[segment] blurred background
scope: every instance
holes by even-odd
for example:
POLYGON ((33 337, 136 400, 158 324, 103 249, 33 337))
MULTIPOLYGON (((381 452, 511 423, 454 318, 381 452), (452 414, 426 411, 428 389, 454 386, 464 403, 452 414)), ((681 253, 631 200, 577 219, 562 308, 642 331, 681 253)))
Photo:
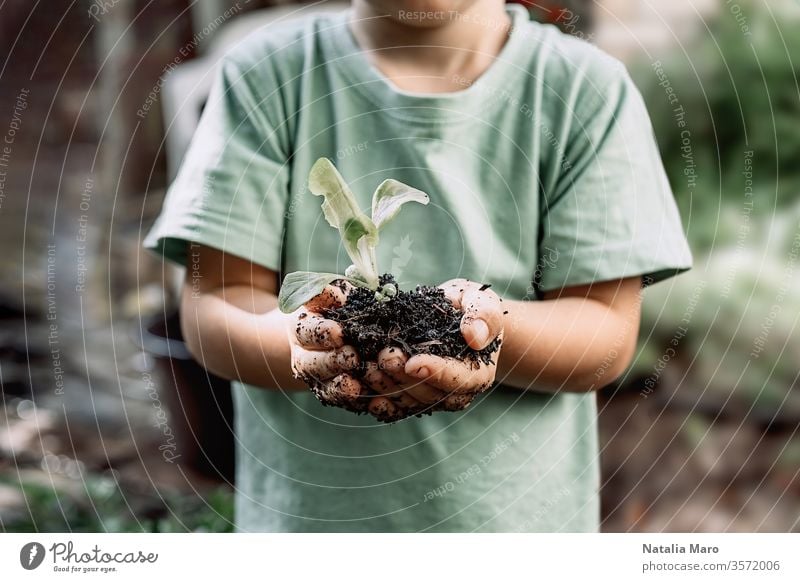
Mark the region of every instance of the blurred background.
MULTIPOLYGON (((8 0, 0 3, 0 433, 0 531, 230 531, 232 527, 232 445, 228 384, 207 374, 192 361, 182 343, 174 310, 177 273, 142 251, 140 241, 154 219, 198 119, 218 56, 250 30, 278 19, 324 10, 341 10, 347 3, 246 0, 8 0)), ((625 378, 599 395, 603 469, 602 494, 604 531, 800 531, 800 331, 800 34, 800 3, 796 0, 543 0, 522 2, 535 16, 622 58, 643 93, 696 258, 695 270, 646 292, 640 352, 625 378)))

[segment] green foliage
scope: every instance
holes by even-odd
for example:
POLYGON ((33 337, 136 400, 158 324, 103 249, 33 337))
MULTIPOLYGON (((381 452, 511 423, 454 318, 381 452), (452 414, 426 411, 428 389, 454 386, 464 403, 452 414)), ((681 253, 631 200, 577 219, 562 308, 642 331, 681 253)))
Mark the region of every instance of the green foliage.
POLYGON ((166 501, 167 514, 153 522, 154 531, 165 533, 174 532, 179 533, 184 532, 229 533, 233 531, 234 504, 234 492, 226 488, 221 487, 212 491, 204 497, 171 495, 166 501))
POLYGON ((669 102, 666 89, 651 63, 642 63, 632 69, 647 103, 666 168, 688 226, 694 249, 707 248, 720 241, 718 229, 727 205, 743 205, 745 152, 752 151, 753 180, 763 196, 754 203, 753 213, 764 215, 793 202, 800 191, 800 86, 797 73, 800 66, 800 9, 788 3, 771 3, 769 11, 761 1, 739 0, 743 15, 738 21, 723 2, 716 19, 682 50, 675 48, 669 57, 661 60, 666 81, 674 91, 678 102, 669 102), (690 141, 691 155, 696 167, 697 182, 693 185, 686 174, 685 139, 690 141), (685 127, 676 122, 676 107, 683 108, 685 127), (742 23, 746 23, 748 31, 743 30, 742 23))
POLYGON ((752 413, 761 417, 796 418, 800 411, 794 354, 800 353, 800 339, 795 329, 796 314, 800 312, 800 282, 797 273, 797 226, 800 222, 800 83, 797 76, 800 65, 800 5, 788 1, 738 0, 743 12, 738 19, 726 3, 720 1, 719 15, 688 44, 673 49, 670 57, 661 59, 662 73, 650 61, 632 69, 645 98, 668 174, 679 203, 695 256, 695 268, 686 275, 648 290, 643 307, 642 346, 635 365, 637 375, 653 376, 676 338, 676 355, 668 361, 665 372, 674 375, 664 388, 671 391, 680 380, 679 397, 716 407, 732 407, 744 415, 752 406, 752 413), (687 173, 687 138, 696 174, 687 173))
POLYGON ((378 285, 378 275, 374 250, 378 243, 378 229, 374 222, 360 210, 354 195, 334 165, 327 158, 320 158, 311 168, 308 181, 310 192, 324 198, 322 206, 324 215, 329 224, 339 231, 347 252, 360 275, 370 288, 375 289, 378 285))
POLYGON ((345 279, 356 285, 364 285, 361 281, 338 274, 297 271, 289 274, 284 278, 279 297, 279 309, 285 313, 290 313, 299 308, 322 291, 329 284, 340 279, 345 279))
POLYGON ((409 202, 415 202, 426 205, 429 201, 428 195, 423 192, 393 179, 387 179, 378 186, 373 196, 372 205, 372 219, 374 223, 379 230, 391 221, 398 213, 402 205, 409 202))
POLYGON ((714 408, 725 404, 743 414, 752 409, 751 413, 758 418, 800 418, 800 394, 798 390, 796 354, 800 353, 800 336, 796 332, 800 310, 800 202, 777 218, 767 217, 754 222, 750 228, 747 245, 730 245, 696 261, 694 269, 673 281, 654 286, 646 292, 642 317, 641 337, 645 341, 635 364, 635 375, 654 375, 659 358, 669 357, 668 365, 680 378, 684 397, 704 401, 714 408))
POLYGON ((4 530, 18 533, 41 532, 109 532, 113 533, 148 532, 233 532, 233 492, 221 486, 202 497, 171 492, 149 499, 121 490, 113 479, 107 476, 86 473, 78 488, 54 485, 38 482, 18 482, 5 479, 1 482, 21 489, 27 505, 20 508, 20 517, 1 523, 4 530))
POLYGON ((299 272, 291 273, 284 279, 279 295, 279 308, 286 313, 293 311, 321 292, 325 286, 338 279, 346 279, 356 285, 364 286, 376 291, 376 299, 390 296, 379 288, 379 273, 377 265, 376 250, 379 240, 379 230, 395 217, 404 203, 415 202, 425 205, 429 202, 428 196, 423 192, 392 179, 383 181, 373 194, 371 219, 361 211, 354 195, 334 165, 327 158, 319 158, 309 172, 309 188, 312 193, 324 198, 322 206, 324 215, 329 224, 338 230, 347 252, 353 263, 346 271, 344 276, 326 273, 299 272))

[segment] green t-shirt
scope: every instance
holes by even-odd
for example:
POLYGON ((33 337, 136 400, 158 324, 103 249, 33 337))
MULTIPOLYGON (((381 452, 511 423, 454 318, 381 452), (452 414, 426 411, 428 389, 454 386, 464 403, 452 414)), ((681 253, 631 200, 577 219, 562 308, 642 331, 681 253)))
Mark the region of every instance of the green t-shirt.
MULTIPOLYGON (((390 176, 429 193, 430 206, 407 205, 382 235, 378 258, 382 271, 392 271, 405 288, 463 277, 491 284, 502 297, 535 301, 540 291, 646 274, 656 281, 689 268, 691 259, 642 100, 621 64, 590 45, 528 20, 525 10, 509 6, 515 25, 501 53, 480 80, 453 94, 416 94, 397 89, 372 66, 349 32, 345 13, 266 28, 246 38, 225 58, 190 149, 145 246, 185 265, 188 240, 219 248, 284 274, 296 270, 342 272, 350 263, 335 230, 323 219, 320 203, 306 188, 306 175, 317 157, 333 159, 366 210, 375 186, 390 176)), ((383 426, 370 417, 321 406, 310 393, 234 385, 237 441, 236 524, 239 531, 597 531, 599 521, 596 409, 594 394, 548 394, 497 386, 461 413, 441 413, 383 426)))

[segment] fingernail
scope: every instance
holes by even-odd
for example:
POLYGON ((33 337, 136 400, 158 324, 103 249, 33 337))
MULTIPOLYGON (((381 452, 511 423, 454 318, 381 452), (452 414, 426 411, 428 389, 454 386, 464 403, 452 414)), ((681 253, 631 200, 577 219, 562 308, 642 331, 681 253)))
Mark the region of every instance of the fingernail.
POLYGON ((423 366, 423 367, 418 368, 415 375, 421 378, 428 378, 431 374, 429 368, 423 366))
POLYGON ((489 330, 488 326, 484 320, 480 319, 476 319, 471 324, 473 331, 473 337, 476 341, 478 343, 482 345, 488 343, 489 337, 489 330))

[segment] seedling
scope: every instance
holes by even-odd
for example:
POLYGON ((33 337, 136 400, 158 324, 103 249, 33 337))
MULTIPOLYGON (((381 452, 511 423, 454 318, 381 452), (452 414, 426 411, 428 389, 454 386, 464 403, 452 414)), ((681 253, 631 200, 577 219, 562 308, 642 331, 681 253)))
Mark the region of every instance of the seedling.
POLYGON ((380 232, 399 212, 403 204, 414 201, 427 206, 429 199, 428 194, 393 179, 384 180, 376 189, 372 199, 371 218, 361 211, 352 192, 335 166, 327 158, 319 158, 311 168, 308 183, 311 193, 325 198, 321 208, 328 223, 339 231, 346 251, 353 263, 341 274, 306 272, 293 272, 285 277, 279 295, 279 308, 286 313, 293 312, 321 292, 326 286, 334 281, 344 279, 356 286, 367 288, 375 292, 375 300, 384 301, 396 295, 397 289, 394 283, 380 284, 376 255, 380 232))
MULTIPOLYGON (((370 363, 377 363, 379 352, 384 349, 399 349, 410 357, 417 354, 427 354, 460 359, 472 365, 491 364, 501 341, 499 337, 483 350, 474 350, 467 345, 460 331, 461 313, 446 297, 442 288, 422 285, 413 290, 398 290, 393 274, 379 274, 376 258, 379 233, 407 202, 429 203, 429 197, 425 193, 395 180, 386 180, 380 184, 373 195, 371 217, 366 216, 359 208, 353 193, 330 161, 323 158, 313 164, 309 177, 310 192, 325 198, 322 207, 326 220, 338 230, 352 263, 343 274, 307 272, 294 272, 286 276, 279 294, 279 309, 288 313, 296 310, 323 291, 326 285, 346 279, 353 285, 343 306, 323 310, 323 316, 341 324, 344 341, 358 352, 360 365, 349 372, 357 378, 363 379, 370 363)), ((428 414, 437 410, 451 410, 463 408, 446 401, 415 409, 406 409, 405 414, 428 414)), ((364 386, 361 397, 343 406, 354 412, 363 413, 370 398, 377 395, 364 386)), ((316 396, 326 405, 325 385, 313 377, 303 377, 316 396)), ((394 416, 377 417, 386 422, 397 420, 394 416)))

